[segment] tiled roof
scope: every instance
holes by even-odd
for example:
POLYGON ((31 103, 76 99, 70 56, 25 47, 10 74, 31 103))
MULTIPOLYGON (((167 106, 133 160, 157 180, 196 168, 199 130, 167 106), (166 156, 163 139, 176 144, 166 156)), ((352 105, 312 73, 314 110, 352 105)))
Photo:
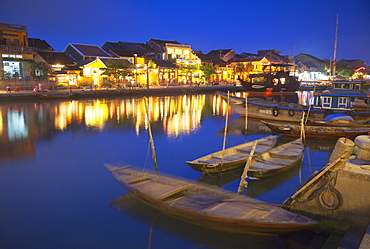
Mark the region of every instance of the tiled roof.
POLYGON ((204 54, 200 51, 194 51, 194 52, 201 61, 205 63, 212 63, 216 65, 225 66, 228 64, 228 63, 219 58, 219 57, 212 54, 204 54))
POLYGON ((176 41, 170 41, 162 40, 154 39, 149 40, 152 41, 158 44, 162 45, 166 43, 178 44, 182 44, 176 41))
POLYGON ((131 64, 131 62, 129 60, 121 58, 99 58, 106 66, 109 62, 114 60, 119 61, 125 64, 131 64))
POLYGON ((40 52, 39 50, 38 54, 49 64, 52 64, 57 65, 55 64, 66 65, 71 65, 75 64, 74 60, 72 58, 61 52, 40 52))
POLYGON ((219 49, 215 50, 211 50, 208 54, 216 55, 216 56, 220 57, 230 52, 231 51, 233 50, 231 49, 219 49))
POLYGON ((71 44, 74 48, 78 49, 79 52, 85 56, 88 56, 111 57, 110 55, 98 46, 97 45, 93 45, 79 44, 71 43, 71 44))
POLYGON ((130 49, 112 49, 108 52, 111 52, 118 56, 123 57, 134 57, 134 54, 138 54, 134 52, 136 51, 134 51, 130 49))
POLYGON ((178 68, 178 66, 170 61, 164 61, 156 60, 154 61, 156 65, 160 68, 178 68))
POLYGON ((251 62, 260 61, 265 57, 249 57, 245 58, 234 58, 229 62, 251 62))
POLYGON ((41 50, 49 50, 54 51, 54 47, 53 49, 45 40, 42 40, 38 38, 28 38, 28 46, 31 47, 35 47, 41 50))

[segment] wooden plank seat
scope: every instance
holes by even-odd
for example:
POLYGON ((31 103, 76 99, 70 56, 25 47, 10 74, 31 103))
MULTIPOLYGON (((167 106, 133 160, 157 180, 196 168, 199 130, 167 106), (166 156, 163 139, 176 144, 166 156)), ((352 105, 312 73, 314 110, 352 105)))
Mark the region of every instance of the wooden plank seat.
MULTIPOLYGON (((235 153, 224 157, 224 160, 232 161, 237 160, 245 159, 249 157, 249 155, 248 154, 240 153, 235 153)), ((221 157, 211 157, 213 158, 222 159, 221 157)))
POLYGON ((301 150, 293 149, 293 150, 288 148, 284 148, 271 152, 270 155, 272 157, 279 157, 290 158, 299 156, 302 152, 301 150))
POLYGON ((216 159, 212 160, 198 160, 199 163, 208 164, 216 164, 221 163, 221 160, 219 159, 216 159))
POLYGON ((265 169, 263 170, 270 169, 276 169, 280 168, 285 165, 292 163, 295 160, 284 159, 272 158, 270 159, 265 161, 253 163, 253 164, 251 167, 251 169, 265 169))
POLYGON ((172 195, 174 195, 189 188, 190 185, 177 185, 175 186, 165 185, 161 183, 157 183, 152 181, 149 181, 146 187, 143 183, 142 185, 144 186, 140 186, 140 191, 143 191, 149 195, 155 198, 157 198, 161 200, 165 199, 172 195))
MULTIPOLYGON (((247 146, 249 147, 242 147, 237 149, 237 151, 243 153, 247 153, 249 154, 251 152, 252 148, 252 146, 247 146)), ((270 147, 268 146, 259 146, 259 144, 255 150, 255 153, 261 153, 261 152, 266 150, 266 149, 270 147)))

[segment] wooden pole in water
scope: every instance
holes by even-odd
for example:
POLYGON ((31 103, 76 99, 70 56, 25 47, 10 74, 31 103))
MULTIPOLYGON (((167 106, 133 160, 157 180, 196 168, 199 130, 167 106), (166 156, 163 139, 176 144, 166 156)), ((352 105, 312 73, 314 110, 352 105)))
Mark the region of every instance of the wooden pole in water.
POLYGON ((249 93, 247 91, 245 94, 245 135, 247 134, 248 126, 248 97, 249 93))
POLYGON ((147 101, 150 101, 146 98, 144 98, 145 106, 147 115, 148 123, 148 130, 150 145, 151 145, 152 155, 154 166, 156 170, 157 175, 158 173, 158 167, 156 155, 154 142, 152 134, 152 131, 150 123, 150 115, 147 101))
POLYGON ((221 164, 219 169, 221 169, 218 171, 222 172, 222 168, 224 160, 224 152, 226 148, 227 133, 228 127, 228 111, 229 105, 230 93, 228 90, 227 99, 227 107, 226 111, 225 126, 224 130, 223 145, 222 149, 221 164))
POLYGON ((254 154, 258 142, 257 140, 255 141, 249 156, 246 164, 244 168, 243 174, 242 174, 238 190, 237 194, 241 195, 245 187, 246 189, 248 182, 246 180, 248 172, 249 169, 252 162, 252 158, 254 154))
POLYGON ((304 126, 304 122, 305 112, 302 112, 301 127, 300 138, 304 143, 305 141, 305 135, 304 126))

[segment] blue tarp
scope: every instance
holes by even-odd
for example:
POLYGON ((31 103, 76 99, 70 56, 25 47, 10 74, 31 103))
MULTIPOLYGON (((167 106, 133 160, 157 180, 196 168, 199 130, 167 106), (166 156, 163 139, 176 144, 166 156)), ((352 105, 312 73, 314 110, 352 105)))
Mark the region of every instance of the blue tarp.
POLYGON ((354 121, 353 117, 349 115, 339 114, 329 114, 331 115, 327 115, 324 119, 324 121, 330 121, 343 120, 347 120, 354 121))

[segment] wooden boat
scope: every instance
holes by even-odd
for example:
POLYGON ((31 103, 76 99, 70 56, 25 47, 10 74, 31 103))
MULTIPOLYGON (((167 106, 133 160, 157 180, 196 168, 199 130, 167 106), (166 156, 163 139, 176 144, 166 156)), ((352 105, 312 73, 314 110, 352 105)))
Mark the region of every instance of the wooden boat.
MULTIPOLYGON (((238 167, 244 166, 247 161, 252 148, 255 141, 245 143, 216 152, 210 154, 191 161, 186 162, 189 166, 198 171, 202 172, 213 173, 217 173, 225 171, 234 169, 238 167)), ((275 145, 277 140, 277 136, 272 135, 257 140, 257 146, 255 152, 257 154, 262 153, 270 149, 275 145)))
POLYGON ((239 233, 269 235, 288 233, 304 229, 317 223, 317 222, 300 215, 295 214, 277 206, 255 199, 243 195, 239 195, 223 190, 213 188, 207 185, 197 184, 187 180, 183 180, 167 176, 159 175, 152 173, 135 170, 128 167, 116 167, 105 165, 116 179, 125 187, 131 191, 144 203, 152 208, 177 219, 193 224, 211 229, 233 233, 239 233))
POLYGON ((252 158, 252 163, 248 171, 248 175, 257 178, 262 178, 267 177, 281 173, 288 170, 300 162, 303 156, 304 149, 304 145, 301 139, 296 139, 296 140, 283 144, 267 151, 257 155, 252 158))
POLYGON ((327 116, 326 116, 324 120, 309 120, 308 124, 310 125, 323 126, 329 126, 348 127, 355 127, 370 128, 370 122, 363 123, 359 123, 355 122, 351 115, 348 115, 332 114, 327 116))
MULTIPOLYGON (((340 114, 351 115, 357 123, 366 122, 370 120, 370 109, 361 108, 341 107, 332 105, 328 106, 325 102, 330 101, 335 101, 336 104, 340 97, 341 98, 351 99, 355 97, 355 95, 339 94, 322 94, 315 97, 321 99, 316 99, 316 104, 311 106, 312 107, 294 103, 280 102, 276 102, 254 97, 247 99, 248 117, 258 119, 287 122, 291 123, 293 122, 298 123, 300 122, 304 112, 309 114, 309 120, 323 120, 327 115, 334 114, 340 114)), ((234 96, 229 96, 223 93, 218 93, 224 100, 228 102, 233 111, 242 116, 246 116, 246 102, 245 98, 234 96)))
MULTIPOLYGON (((326 139, 337 139, 341 137, 345 137, 354 138, 359 135, 367 135, 370 131, 370 127, 358 127, 336 126, 332 126, 310 125, 304 125, 305 138, 326 139)), ((265 125, 269 127, 275 134, 292 137, 300 137, 301 125, 290 123, 292 124, 272 122, 262 121, 265 125)))
POLYGON ((291 67, 294 65, 286 64, 271 64, 263 68, 264 72, 259 74, 250 74, 248 81, 246 81, 239 79, 240 82, 244 89, 249 92, 249 91, 253 92, 254 91, 263 92, 267 91, 274 92, 294 92, 298 90, 300 83, 297 77, 290 75, 290 71, 284 71, 286 67, 291 67), (271 69, 275 67, 275 71, 271 69))
POLYGON ((51 94, 47 93, 49 94, 38 94, 38 96, 42 99, 61 99, 70 98, 74 95, 72 94, 51 94))

